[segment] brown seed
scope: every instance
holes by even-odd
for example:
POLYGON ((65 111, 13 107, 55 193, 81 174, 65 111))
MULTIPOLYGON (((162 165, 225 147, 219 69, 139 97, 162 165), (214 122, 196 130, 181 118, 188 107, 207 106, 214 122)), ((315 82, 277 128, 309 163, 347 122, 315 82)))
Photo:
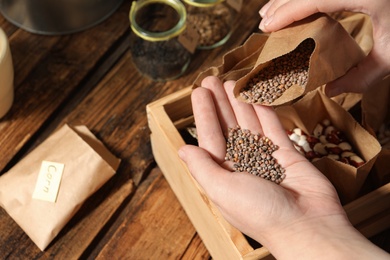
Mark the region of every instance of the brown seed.
POLYGON ((281 96, 285 90, 295 84, 302 86, 306 85, 308 77, 308 69, 311 52, 314 50, 314 42, 311 38, 301 43, 294 51, 273 60, 268 67, 266 67, 262 70, 249 81, 246 87, 240 91, 240 95, 249 103, 260 103, 269 104, 281 96))
POLYGON ((279 148, 268 138, 257 134, 253 134, 248 130, 242 129, 238 126, 235 128, 230 128, 229 130, 227 142, 227 149, 225 159, 235 162, 233 170, 237 172, 247 171, 252 174, 274 182, 280 184, 285 177, 285 171, 272 155, 273 152, 279 148), (234 151, 228 147, 235 147, 234 151))

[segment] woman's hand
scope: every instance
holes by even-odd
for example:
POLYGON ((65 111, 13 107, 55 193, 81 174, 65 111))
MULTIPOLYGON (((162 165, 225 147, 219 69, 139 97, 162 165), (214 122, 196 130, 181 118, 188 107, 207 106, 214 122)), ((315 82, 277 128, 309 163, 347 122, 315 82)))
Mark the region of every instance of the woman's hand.
POLYGON ((198 135, 199 147, 187 145, 180 149, 179 154, 188 166, 190 171, 210 198, 220 210, 224 217, 234 226, 267 247, 277 258, 300 256, 309 256, 316 260, 323 252, 315 249, 324 248, 324 243, 337 246, 343 238, 353 241, 359 241, 364 238, 351 226, 341 206, 335 189, 325 177, 293 147, 273 108, 240 102, 233 97, 234 81, 229 81, 223 84, 217 77, 208 77, 202 83, 202 87, 195 89, 192 94, 193 111, 198 135), (280 185, 253 175, 246 173, 233 172, 231 163, 225 161, 226 147, 226 135, 229 127, 234 127, 238 125, 243 129, 248 129, 253 133, 260 133, 271 139, 280 148, 272 154, 286 171, 286 177, 280 185), (335 233, 341 232, 340 237, 335 233))
POLYGON ((371 51, 367 57, 343 76, 328 84, 325 89, 328 96, 334 96, 346 92, 364 93, 371 86, 390 74, 390 1, 386 0, 377 0, 373 1, 367 0, 346 1, 332 0, 323 1, 313 0, 271 0, 260 10, 260 14, 263 18, 259 26, 260 29, 265 32, 270 32, 278 30, 294 22, 302 19, 318 12, 327 13, 342 11, 347 11, 364 13, 370 16, 373 26, 373 33, 374 45, 371 51))

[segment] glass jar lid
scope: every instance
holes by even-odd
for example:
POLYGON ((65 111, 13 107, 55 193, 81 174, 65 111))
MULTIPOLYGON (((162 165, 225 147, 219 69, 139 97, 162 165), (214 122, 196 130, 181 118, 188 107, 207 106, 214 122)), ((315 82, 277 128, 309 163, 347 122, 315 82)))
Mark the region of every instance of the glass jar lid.
MULTIPOLYGON (((186 11, 184 5, 180 1, 176 0, 139 0, 134 2, 133 0, 129 15, 130 25, 133 32, 138 36, 148 41, 165 41, 175 37, 181 34, 185 30, 186 26, 186 11), (137 15, 143 8, 152 5, 164 5, 170 7, 175 11, 178 16, 178 20, 176 24, 170 28, 162 31, 153 31, 147 28, 143 27, 137 20, 137 15)), ((160 22, 164 23, 164 19, 160 22)))
POLYGON ((208 7, 219 4, 220 3, 226 1, 224 0, 182 0, 189 5, 190 5, 198 7, 208 7))

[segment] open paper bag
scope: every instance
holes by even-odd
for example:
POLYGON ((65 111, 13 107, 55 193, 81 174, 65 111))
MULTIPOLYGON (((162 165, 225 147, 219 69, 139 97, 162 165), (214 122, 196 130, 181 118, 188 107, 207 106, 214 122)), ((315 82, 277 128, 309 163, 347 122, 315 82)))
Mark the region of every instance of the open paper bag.
MULTIPOLYGON (((280 34, 292 34, 285 37, 295 39, 296 44, 300 43, 302 39, 307 36, 320 41, 322 50, 317 46, 316 54, 311 58, 318 60, 318 66, 320 71, 312 69, 311 74, 322 73, 321 77, 314 76, 318 82, 311 81, 310 86, 296 88, 300 91, 307 92, 314 88, 321 86, 320 82, 329 81, 345 73, 348 68, 364 57, 371 49, 373 44, 372 29, 372 25, 368 16, 361 14, 347 14, 338 22, 326 16, 310 21, 306 20, 302 25, 298 25, 286 28, 280 34), (337 67, 335 71, 327 65, 325 71, 321 64, 326 62, 337 63, 337 67), (308 27, 304 31, 299 32, 295 35, 294 31, 299 31, 303 27, 308 27), (312 29, 320 23, 318 26, 327 27, 312 29), (332 49, 336 49, 343 54, 337 52, 333 53, 332 49), (337 57, 336 53, 342 55, 337 57), (344 53, 344 49, 349 49, 345 52, 344 53), (329 53, 333 54, 328 57, 329 53), (341 34, 341 38, 337 35, 341 34)), ((292 39, 282 45, 274 41, 282 41, 280 35, 271 41, 267 38, 275 38, 275 33, 269 34, 253 33, 244 44, 230 51, 223 56, 222 63, 217 66, 211 67, 200 73, 194 82, 192 87, 198 87, 203 79, 208 76, 218 76, 222 81, 231 80, 241 80, 242 88, 244 85, 244 79, 246 80, 264 65, 258 64, 263 59, 270 59, 290 51, 294 48, 285 44, 291 45, 292 39), (265 46, 267 49, 263 50, 265 46)), ((346 93, 333 98, 347 110, 361 100, 361 95, 353 93, 346 93)), ((285 93, 285 97, 276 101, 270 105, 276 105, 280 103, 284 103, 283 99, 291 100, 300 95, 291 89, 289 92, 285 93)), ((235 90, 238 97, 240 87, 237 86, 235 90)))
POLYGON ((79 209, 85 200, 95 192, 114 175, 121 161, 113 156, 95 136, 84 126, 71 127, 65 124, 25 157, 9 171, 0 177, 0 205, 25 232, 40 249, 44 250, 79 209), (54 190, 54 197, 47 199, 46 195, 52 194, 55 181, 58 176, 58 189, 54 190), (63 165, 62 178, 59 170, 61 163, 63 165), (48 168, 42 168, 45 164, 48 168))
POLYGON ((273 106, 284 104, 290 102, 306 93, 319 87, 343 75, 365 57, 365 54, 357 43, 346 30, 342 27, 340 23, 324 14, 316 14, 278 31, 271 33, 260 54, 253 69, 245 76, 237 80, 234 90, 235 97, 242 101, 247 102, 247 100, 240 94, 242 90, 246 89, 250 81, 259 74, 259 72, 277 63, 279 59, 295 50, 306 41, 311 39, 315 45, 309 61, 307 82, 303 85, 295 84, 285 90, 282 95, 270 103, 258 102, 250 102, 273 106))
POLYGON ((228 52, 223 56, 221 65, 215 67, 211 67, 200 73, 194 82, 192 87, 199 87, 203 79, 208 76, 215 76, 219 77, 222 81, 232 80, 236 80, 241 77, 242 77, 251 71, 254 65, 268 38, 268 34, 260 34, 254 33, 246 40, 244 44, 228 52))
POLYGON ((358 155, 366 162, 361 166, 357 168, 340 161, 324 157, 312 163, 333 183, 338 192, 342 203, 347 203, 357 197, 369 173, 373 166, 378 155, 381 150, 381 147, 376 138, 368 132, 354 119, 350 113, 328 97, 318 89, 306 94, 302 99, 291 105, 287 105, 276 108, 276 111, 286 131, 298 127, 308 134, 312 133, 317 124, 325 119, 329 119, 333 126, 334 126, 343 133, 358 155))

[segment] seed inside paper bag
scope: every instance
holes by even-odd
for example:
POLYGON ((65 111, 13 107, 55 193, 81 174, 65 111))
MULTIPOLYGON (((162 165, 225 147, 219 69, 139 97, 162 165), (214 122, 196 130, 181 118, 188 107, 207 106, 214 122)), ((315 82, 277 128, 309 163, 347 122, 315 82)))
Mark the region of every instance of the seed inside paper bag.
POLYGON ((311 39, 306 39, 293 51, 280 57, 273 59, 269 65, 255 75, 247 84, 247 86, 240 91, 240 95, 249 103, 257 103, 270 104, 279 97, 289 88, 294 85, 305 86, 308 80, 308 74, 310 57, 314 49, 315 45, 314 41, 311 39))

